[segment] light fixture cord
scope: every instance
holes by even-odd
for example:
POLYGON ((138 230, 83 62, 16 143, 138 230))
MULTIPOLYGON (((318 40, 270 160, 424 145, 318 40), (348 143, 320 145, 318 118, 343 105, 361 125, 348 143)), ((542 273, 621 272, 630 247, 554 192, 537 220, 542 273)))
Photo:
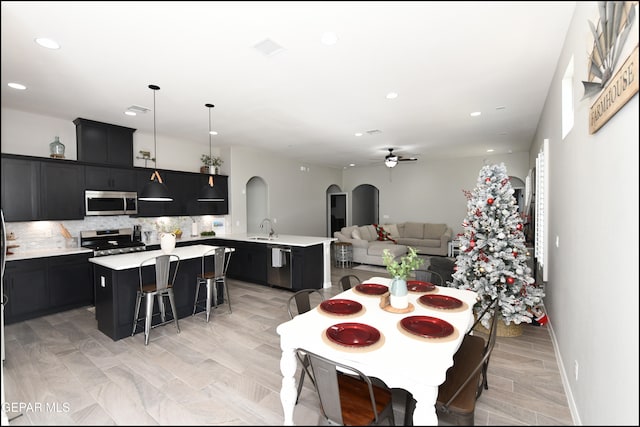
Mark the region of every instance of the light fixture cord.
POLYGON ((209 143, 210 153, 209 157, 211 158, 212 157, 212 153, 211 136, 211 107, 209 107, 209 143))
POLYGON ((154 94, 153 101, 153 106, 154 126, 154 152, 156 160, 155 162, 156 170, 158 166, 157 161, 157 152, 156 131, 156 90, 152 88, 154 94))

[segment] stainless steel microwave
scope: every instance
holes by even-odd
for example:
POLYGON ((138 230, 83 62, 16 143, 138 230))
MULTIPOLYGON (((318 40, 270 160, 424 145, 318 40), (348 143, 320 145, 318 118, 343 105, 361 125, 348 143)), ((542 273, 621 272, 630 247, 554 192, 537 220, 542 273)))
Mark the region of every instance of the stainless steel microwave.
POLYGON ((137 192, 131 192, 109 191, 85 190, 85 212, 86 216, 108 215, 129 215, 138 213, 137 198, 137 192))

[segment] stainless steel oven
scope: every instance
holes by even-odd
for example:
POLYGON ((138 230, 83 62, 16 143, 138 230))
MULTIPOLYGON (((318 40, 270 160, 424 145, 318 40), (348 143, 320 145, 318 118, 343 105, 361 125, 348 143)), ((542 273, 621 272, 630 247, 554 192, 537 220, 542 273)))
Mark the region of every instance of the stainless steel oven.
POLYGON ((136 192, 107 191, 85 190, 85 212, 86 216, 106 215, 129 215, 138 213, 137 203, 138 203, 136 192))

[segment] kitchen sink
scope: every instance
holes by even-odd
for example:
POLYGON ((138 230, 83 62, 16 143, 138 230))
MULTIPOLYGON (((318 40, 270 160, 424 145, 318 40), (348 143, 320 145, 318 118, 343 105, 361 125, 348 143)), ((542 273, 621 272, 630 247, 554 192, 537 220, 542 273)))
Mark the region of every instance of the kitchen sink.
POLYGON ((274 237, 258 236, 252 236, 248 239, 255 240, 270 241, 274 240, 274 237))

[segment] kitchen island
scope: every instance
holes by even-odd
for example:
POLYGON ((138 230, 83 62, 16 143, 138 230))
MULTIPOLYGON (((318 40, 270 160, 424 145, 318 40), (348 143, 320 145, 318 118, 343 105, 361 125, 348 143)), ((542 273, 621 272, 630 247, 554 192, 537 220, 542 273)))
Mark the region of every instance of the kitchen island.
MULTIPOLYGON (((139 278, 138 267, 143 260, 164 254, 161 250, 150 250, 146 251, 90 258, 89 261, 94 264, 93 276, 95 295, 95 313, 99 330, 115 341, 131 335, 136 297, 139 286, 139 278)), ((217 246, 198 244, 190 246, 177 247, 171 252, 180 257, 180 263, 174 285, 174 290, 177 313, 178 318, 190 316, 193 311, 196 287, 196 277, 201 271, 201 258, 204 253, 217 246)), ((161 322, 155 315, 153 325, 161 322)), ((149 266, 144 268, 152 270, 154 266, 149 266)), ((157 301, 154 313, 158 312, 157 301)))
POLYGON ((308 288, 318 289, 331 287, 331 243, 336 238, 310 236, 288 235, 277 235, 272 237, 262 234, 235 233, 218 236, 209 241, 212 244, 236 248, 230 264, 227 276, 236 279, 271 286, 275 286, 293 290, 308 288), (279 251, 284 253, 284 258, 279 259, 279 251))

